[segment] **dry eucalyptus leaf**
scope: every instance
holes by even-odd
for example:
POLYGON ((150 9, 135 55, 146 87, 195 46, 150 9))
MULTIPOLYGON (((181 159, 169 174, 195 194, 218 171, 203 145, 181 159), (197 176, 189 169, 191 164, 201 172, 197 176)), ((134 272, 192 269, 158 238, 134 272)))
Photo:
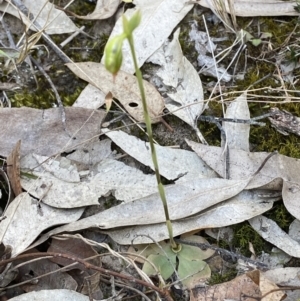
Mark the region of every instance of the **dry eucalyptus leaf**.
POLYGON ((56 108, 41 110, 23 107, 21 108, 5 108, 0 110, 0 142, 0 156, 8 156, 11 151, 19 140, 22 140, 21 149, 21 156, 34 152, 40 155, 49 156, 62 152, 66 149, 70 151, 76 148, 80 148, 80 144, 92 138, 100 135, 100 126, 106 114, 104 112, 81 108, 69 107, 65 108, 66 118, 66 131, 62 121, 61 110, 56 108))
MULTIPOLYGON (((232 122, 223 122, 222 125, 226 135, 226 142, 229 148, 232 149, 234 148, 246 151, 249 151, 249 142, 250 124, 244 124, 232 122)), ((250 120, 250 114, 247 101, 247 93, 245 92, 242 94, 229 104, 226 110, 225 118, 237 119, 250 120)), ((225 143, 222 138, 222 147, 225 143)))
MULTIPOLYGON (((120 70, 114 80, 112 74, 106 70, 105 66, 99 63, 89 62, 85 62, 83 63, 70 63, 66 64, 70 69, 74 73, 83 80, 87 81, 104 92, 106 96, 110 91, 115 99, 116 98, 124 107, 133 118, 140 122, 144 122, 142 102, 136 77, 120 70)), ((150 117, 153 123, 160 121, 160 116, 162 113, 164 106, 164 102, 161 96, 154 86, 147 81, 143 80, 148 107, 150 117)))
MULTIPOLYGON (((264 213, 273 207, 273 202, 282 198, 271 193, 266 195, 266 192, 261 190, 248 190, 242 192, 228 200, 220 203, 203 213, 200 213, 195 216, 172 222, 174 237, 185 233, 189 233, 196 230, 224 227, 235 224, 240 223, 253 217, 264 213)), ((114 229, 105 230, 105 233, 109 235, 116 243, 127 245, 132 243, 136 244, 153 243, 149 236, 156 241, 168 239, 169 235, 165 223, 159 223, 161 224, 145 225, 139 225, 131 227, 125 227, 116 230, 114 229)))
POLYGON ((288 233, 290 237, 300 243, 300 221, 297 219, 295 219, 289 226, 289 231, 288 233))
MULTIPOLYGON (((196 288, 192 290, 191 295, 191 300, 196 301, 214 301, 219 300, 225 301, 241 300, 241 296, 248 296, 244 299, 248 301, 260 299, 261 295, 258 282, 254 280, 246 274, 239 276, 230 281, 208 287, 206 286, 196 288)), ((255 273, 259 273, 259 271, 254 271, 255 273)))
MULTIPOLYGON (((125 15, 129 19, 138 9, 142 16, 140 25, 134 30, 133 35, 138 65, 140 68, 148 58, 159 48, 160 48, 165 41, 170 35, 174 29, 178 24, 194 6, 191 4, 181 0, 134 0, 135 8, 126 10, 125 15)), ((121 69, 131 74, 135 72, 130 49, 129 44, 125 41, 122 48, 123 54, 123 61, 121 69)), ((110 37, 110 39, 123 32, 123 28, 122 17, 120 17, 117 22, 110 37)), ((105 58, 103 57, 101 62, 104 62, 105 58)))
POLYGON ((202 137, 197 126, 197 118, 202 113, 204 106, 204 98, 202 84, 198 73, 194 67, 183 54, 179 41, 179 36, 180 30, 179 27, 173 35, 173 39, 171 42, 167 42, 147 60, 150 61, 161 66, 156 75, 162 79, 164 84, 173 90, 173 92, 167 95, 173 100, 165 103, 168 110, 188 124, 197 132, 202 141, 202 137))
MULTIPOLYGON (((37 18, 36 20, 44 31, 48 34, 56 34, 71 33, 79 29, 66 14, 62 11, 55 8, 54 5, 47 0, 31 1, 33 0, 23 0, 22 2, 33 15, 37 18)), ((27 17, 23 15, 20 11, 13 6, 5 2, 0 4, 0 11, 6 12, 22 20, 26 25, 26 26, 30 26, 30 30, 36 30, 27 17)))
POLYGON ((73 105, 73 107, 79 107, 91 109, 97 109, 101 107, 101 106, 105 104, 105 95, 102 91, 90 84, 88 84, 80 94, 73 105))
MULTIPOLYGON (((36 159, 37 163, 33 168, 37 166, 43 165, 42 166, 41 170, 43 170, 47 171, 55 177, 66 182, 76 183, 80 182, 80 177, 77 168, 77 166, 68 159, 64 157, 57 157, 54 159, 44 156, 40 156, 36 154, 32 154, 32 156, 36 159)), ((22 166, 24 166, 24 161, 22 161, 22 166)))
MULTIPOLYGON (((300 219, 300 210, 299 206, 300 194, 300 187, 298 178, 291 175, 291 181, 284 181, 283 185, 282 194, 283 201, 286 208, 292 215, 298 219, 300 219)), ((299 175, 299 170, 297 165, 292 167, 296 173, 297 172, 297 170, 299 175)), ((289 166, 284 167, 288 169, 289 166)))
MULTIPOLYGON (((187 185, 180 184, 170 185, 165 187, 166 196, 168 203, 170 219, 174 221, 180 219, 186 218, 234 196, 244 189, 247 184, 248 180, 237 181, 218 179, 203 179, 192 181, 187 185)), ((105 229, 135 225, 144 225, 165 222, 165 217, 160 197, 157 192, 147 197, 127 203, 116 206, 104 211, 65 226, 59 227, 45 234, 36 244, 40 243, 52 235, 64 232, 70 232, 95 227, 105 229)))
POLYGON ((47 301, 59 300, 70 301, 88 301, 92 300, 89 297, 79 293, 72 290, 62 289, 54 289, 52 290, 47 290, 35 291, 17 296, 10 299, 12 301, 34 301, 32 300, 47 301))
MULTIPOLYGON (((299 206, 300 192, 300 176, 299 172, 300 166, 300 160, 277 154, 271 157, 266 163, 262 169, 249 183, 246 189, 260 188, 263 186, 278 190, 282 190, 282 195, 285 206, 290 213, 297 218, 300 219, 300 210, 299 206)), ((236 179, 247 178, 255 173, 267 157, 268 153, 258 152, 252 153, 234 149, 230 149, 229 164, 230 175, 232 179, 236 179)), ((187 141, 194 151, 213 169, 222 176, 224 176, 224 159, 223 150, 218 147, 211 147, 199 144, 191 141, 187 141)))
MULTIPOLYGON (((38 176, 38 180, 25 177, 21 179, 22 187, 26 190, 33 196, 39 199, 42 198, 45 204, 58 208, 72 208, 99 204, 98 199, 102 196, 112 192, 118 200, 129 202, 134 199, 144 197, 157 191, 157 183, 154 175, 146 175, 134 168, 128 166, 121 162, 112 159, 108 159, 103 161, 94 167, 94 173, 86 176, 83 181, 77 182, 63 181, 50 172, 44 170, 42 165, 32 171, 34 175, 38 176)), ((39 164, 33 160, 28 156, 22 160, 22 167, 27 168, 33 168, 39 164)), ((64 167, 59 168, 61 169, 57 169, 56 174, 65 174, 64 167)))
POLYGON ((241 296, 246 296, 243 299, 248 301, 253 300, 260 300, 262 295, 272 292, 261 300, 270 301, 282 301, 285 295, 284 292, 280 291, 270 292, 274 289, 278 289, 278 287, 264 276, 259 270, 255 270, 242 275, 237 277, 230 281, 208 287, 204 287, 193 289, 192 293, 194 301, 215 301, 220 300, 225 301, 241 300, 241 296))
POLYGON ((15 147, 7 158, 7 173, 14 195, 17 196, 22 193, 22 189, 20 181, 20 152, 21 140, 19 140, 16 145, 15 147))
POLYGON ((13 257, 21 253, 36 239, 38 235, 46 229, 60 224, 69 223, 78 219, 83 212, 84 208, 74 209, 69 209, 67 210, 54 208, 47 205, 42 202, 38 204, 36 200, 32 198, 26 193, 22 193, 16 198, 10 204, 5 212, 6 219, 2 220, 0 226, 0 238, 3 243, 12 247, 12 255, 13 257))
MULTIPOLYGON (((159 166, 159 170, 161 175, 170 180, 173 180, 182 177, 183 180, 192 179, 203 177, 216 177, 215 173, 193 152, 180 149, 174 149, 167 147, 156 145, 156 150, 159 166)), ((143 164, 149 166, 153 171, 154 169, 150 149, 149 143, 141 140, 134 136, 129 135, 122 131, 109 131, 105 129, 101 130, 116 144, 125 152, 143 164)))
MULTIPOLYGON (((300 286, 300 281, 299 276, 300 272, 300 268, 296 267, 287 267, 285 268, 281 268, 271 269, 263 273, 264 276, 268 279, 280 286, 300 286)), ((298 290, 287 290, 285 291, 286 297, 287 298, 283 300, 289 301, 300 300, 300 291, 298 290)))
MULTIPOLYGON (((300 165, 300 160, 277 154, 269 159, 261 170, 249 183, 247 189, 259 188, 270 183, 274 184, 271 189, 282 190, 282 181, 273 181, 279 178, 286 180, 292 179, 292 181, 300 182, 300 175, 296 166, 300 165)), ((235 179, 247 178, 253 175, 258 169, 270 153, 262 152, 246 152, 242 150, 230 149, 229 158, 229 170, 230 178, 235 179)), ((189 140, 186 141, 192 149, 199 155, 202 160, 222 177, 224 177, 225 170, 224 163, 224 153, 223 148, 203 145, 189 140)))
POLYGON ((263 216, 258 216, 249 220, 250 225, 254 228, 254 230, 260 234, 265 240, 271 243, 291 256, 294 257, 300 258, 300 245, 297 241, 293 240, 290 236, 279 227, 276 222, 263 216))
POLYGON ((260 286, 260 290, 263 296, 264 295, 268 293, 270 293, 264 298, 262 298, 266 301, 281 301, 285 299, 286 295, 284 290, 280 290, 280 287, 279 287, 264 275, 265 274, 260 273, 259 282, 260 286))
POLYGON ((109 18, 115 13, 121 1, 119 0, 98 0, 94 11, 86 16, 81 16, 74 13, 71 14, 77 18, 87 20, 101 20, 109 18))
POLYGON ((111 140, 107 139, 101 140, 101 141, 97 139, 97 140, 84 144, 81 149, 75 151, 67 156, 67 158, 71 160, 76 162, 81 163, 90 167, 94 166, 95 164, 100 162, 112 156, 113 156, 113 154, 111 148, 111 140))
POLYGON ((299 277, 300 269, 299 267, 287 267, 285 268, 278 268, 269 270, 263 273, 265 277, 269 279, 278 285, 283 286, 300 286, 300 281, 299 277))
MULTIPOLYGON (((233 2, 234 10, 234 14, 237 16, 247 17, 264 16, 299 16, 299 12, 297 12, 294 8, 296 4, 295 1, 268 0, 261 1, 243 0, 235 0, 231 2, 233 2)), ((194 3, 200 4, 202 6, 213 9, 215 6, 215 0, 198 0, 194 3)), ((225 1, 224 4, 227 13, 232 13, 228 5, 227 1, 225 1)))

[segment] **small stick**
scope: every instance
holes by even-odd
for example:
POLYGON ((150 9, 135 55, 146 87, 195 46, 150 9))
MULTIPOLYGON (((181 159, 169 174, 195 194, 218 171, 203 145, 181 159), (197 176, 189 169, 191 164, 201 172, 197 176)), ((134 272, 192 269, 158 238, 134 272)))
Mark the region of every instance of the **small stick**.
POLYGON ((66 39, 60 44, 61 48, 62 48, 66 45, 71 41, 79 34, 85 29, 85 26, 83 26, 81 27, 66 39))
POLYGON ((67 254, 52 252, 37 252, 35 253, 31 253, 20 255, 16 257, 0 261, 0 266, 8 264, 8 263, 27 258, 37 258, 35 257, 45 258, 45 257, 49 258, 49 256, 56 258, 64 258, 80 264, 84 266, 84 268, 98 271, 104 274, 120 278, 126 280, 130 282, 139 284, 146 287, 150 288, 157 292, 164 297, 169 301, 173 301, 172 297, 170 296, 169 291, 164 289, 165 288, 160 288, 154 285, 143 280, 141 280, 129 275, 123 274, 106 269, 92 264, 83 259, 77 257, 73 255, 72 256, 67 254))

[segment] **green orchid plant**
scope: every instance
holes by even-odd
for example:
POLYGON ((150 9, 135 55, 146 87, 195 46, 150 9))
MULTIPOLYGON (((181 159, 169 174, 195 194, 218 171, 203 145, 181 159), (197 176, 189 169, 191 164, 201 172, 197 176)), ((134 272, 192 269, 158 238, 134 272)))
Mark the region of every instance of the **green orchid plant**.
MULTIPOLYGON (((165 191, 160 177, 159 168, 152 131, 151 120, 148 111, 145 92, 143 84, 142 74, 138 66, 134 45, 133 32, 139 25, 141 21, 141 15, 138 10, 129 20, 123 14, 123 33, 109 40, 105 48, 105 67, 115 78, 122 65, 123 54, 122 56, 122 46, 125 39, 127 39, 129 43, 135 69, 138 84, 142 101, 144 118, 149 139, 152 159, 155 171, 159 194, 163 205, 170 243, 168 244, 164 243, 159 247, 154 244, 148 248, 147 254, 148 260, 152 262, 165 280, 169 278, 175 271, 179 278, 187 287, 191 287, 191 283, 198 279, 210 278, 210 267, 202 260, 212 256, 207 251, 203 251, 197 247, 184 244, 177 244, 173 237, 173 232, 172 223, 170 219, 165 191), (179 263, 176 268, 177 261, 179 263)), ((151 264, 145 262, 143 269, 148 275, 152 275, 156 273, 151 264)))

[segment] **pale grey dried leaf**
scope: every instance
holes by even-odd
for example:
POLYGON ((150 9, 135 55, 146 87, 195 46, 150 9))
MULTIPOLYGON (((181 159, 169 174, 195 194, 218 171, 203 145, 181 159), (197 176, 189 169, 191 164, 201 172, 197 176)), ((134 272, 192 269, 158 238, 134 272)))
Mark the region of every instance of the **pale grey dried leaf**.
MULTIPOLYGON (((174 149, 157 145, 155 146, 159 165, 159 170, 161 175, 170 180, 176 179, 184 176, 187 178, 215 177, 215 173, 194 153, 186 150, 178 149, 174 149)), ((154 169, 150 149, 149 143, 141 140, 134 136, 129 135, 122 131, 109 131, 105 129, 101 130, 116 144, 125 152, 143 164, 149 166, 153 171, 154 169)))
MULTIPOLYGON (((295 1, 267 0, 262 1, 242 0, 236 0, 232 3, 234 3, 234 12, 236 16, 250 17, 261 16, 297 16, 300 14, 294 9, 295 5, 295 1)), ((214 8, 214 0, 200 0, 196 3, 208 8, 214 8)), ((226 11, 229 13, 231 13, 227 2, 223 2, 225 3, 226 11)))
POLYGON ((300 243, 300 221, 297 219, 295 219, 289 226, 289 230, 288 234, 291 235, 289 236, 298 242, 300 243))
MULTIPOLYGON (((115 80, 110 72, 106 70, 105 66, 99 63, 89 62, 85 62, 81 63, 70 63, 66 64, 72 72, 82 79, 90 83, 103 91, 106 96, 110 91, 115 99, 116 97, 119 101, 129 113, 133 117, 138 121, 143 122, 144 118, 141 98, 137 80, 135 76, 120 70, 115 78, 115 80)), ((161 116, 164 106, 164 102, 161 96, 154 86, 148 82, 143 80, 144 87, 147 100, 149 114, 153 123, 160 121, 161 116)))
MULTIPOLYGON (((60 180, 48 172, 33 171, 34 175, 38 176, 38 179, 32 179, 27 177, 22 178, 21 182, 23 189, 27 190, 30 194, 39 199, 42 198, 44 203, 57 208, 72 208, 93 205, 98 205, 98 199, 102 196, 112 192, 118 200, 127 202, 139 198, 144 197, 157 191, 157 183, 154 175, 145 175, 140 171, 115 160, 107 159, 97 165, 96 169, 97 173, 94 175, 89 175, 85 180, 78 183, 73 183, 60 180)), ((23 166, 28 168, 28 166, 23 160, 23 166)))
POLYGON ((290 256, 300 258, 300 245, 297 241, 293 240, 290 236, 279 227, 276 222, 263 216, 258 216, 249 220, 250 224, 257 233, 259 233, 262 238, 274 245, 278 248, 282 250, 290 256))
POLYGON ((201 74, 208 76, 214 77, 223 81, 228 82, 232 79, 232 76, 228 73, 224 67, 220 66, 216 69, 215 66, 215 59, 206 55, 204 55, 200 54, 197 59, 198 63, 198 65, 202 67, 200 71, 200 75, 201 74))
POLYGON ((256 257, 256 260, 267 265, 269 269, 274 269, 283 267, 286 264, 290 261, 292 257, 281 250, 275 247, 273 247, 269 253, 262 252, 262 254, 256 257))
MULTIPOLYGON (((22 2, 27 8, 37 19, 36 20, 44 31, 48 34, 56 34, 71 33, 79 29, 68 16, 62 11, 55 8, 54 5, 47 0, 31 1, 33 0, 23 0, 22 2)), ((11 5, 6 2, 0 4, 0 10, 4 12, 4 11, 22 20, 32 30, 36 31, 36 28, 33 26, 31 21, 17 9, 11 5)))
MULTIPOLYGON (((300 193, 300 172, 300 160, 282 155, 278 154, 274 154, 267 162, 257 175, 249 182, 248 189, 267 187, 278 190, 282 190, 282 194, 284 205, 291 214, 300 220, 300 211, 299 207, 300 193)), ((230 149, 229 162, 230 177, 233 179, 241 179, 249 177, 255 173, 267 157, 269 153, 259 152, 252 153, 234 149, 230 149)), ((223 149, 216 147, 211 147, 188 141, 188 143, 197 154, 212 168, 220 175, 224 176, 224 159, 223 149)))
POLYGON ((42 202, 38 204, 36 200, 31 197, 26 193, 22 193, 16 198, 10 204, 5 212, 6 219, 2 220, 0 226, 0 237, 2 242, 6 245, 10 245, 12 248, 12 256, 22 253, 37 237, 42 232, 48 228, 58 225, 69 223, 78 219, 84 211, 84 208, 72 209, 67 210, 54 208, 47 205, 42 202))
POLYGON ((90 185, 79 183, 66 182, 59 179, 47 172, 39 173, 41 172, 34 172, 34 176, 38 176, 38 179, 32 179, 25 176, 21 181, 22 188, 38 199, 42 199, 45 204, 52 206, 56 208, 74 208, 91 205, 98 205, 98 196, 99 194, 94 191, 89 190, 91 189, 90 185))
MULTIPOLYGON (((132 9, 127 9, 124 15, 129 19, 138 9, 141 13, 142 17, 140 25, 134 30, 133 35, 138 65, 140 68, 144 63, 156 50, 162 46, 162 45, 172 32, 177 25, 193 7, 193 4, 185 2, 181 0, 154 0, 150 1, 146 0, 135 0, 133 4, 137 5, 132 9)), ((126 40, 122 48, 123 54, 123 61, 121 69, 131 74, 135 72, 129 45, 126 40)), ((110 39, 123 32, 123 28, 122 17, 120 17, 117 22, 110 37, 110 39)), ((101 62, 104 63, 104 55, 101 62)))
MULTIPOLYGON (((282 181, 278 181, 274 182, 274 180, 279 179, 287 180, 292 179, 300 179, 300 175, 295 167, 299 165, 300 169, 300 160, 277 154, 275 154, 267 161, 263 168, 249 183, 247 189, 259 188, 267 184, 272 183, 272 189, 282 190, 282 181)), ((242 150, 231 149, 229 155, 229 170, 230 178, 235 179, 240 179, 247 178, 253 175, 258 169, 270 153, 262 152, 246 152, 242 150)), ((199 155, 202 160, 222 177, 224 177, 225 172, 224 157, 224 153, 223 148, 203 145, 189 140, 187 142, 192 149, 199 155)))
MULTIPOLYGON (((89 297, 79 293, 72 290, 62 289, 56 289, 52 290, 47 290, 35 291, 28 293, 26 293, 10 299, 12 301, 48 301, 58 300, 71 301, 89 301, 91 300, 89 297)), ((94 301, 95 301, 95 299, 91 299, 94 301)))
MULTIPOLYGON (((172 222, 174 236, 176 236, 202 229, 215 228, 224 227, 239 223, 266 212, 272 208, 273 202, 279 200, 281 196, 272 196, 271 193, 269 198, 264 196, 265 195, 264 191, 258 190, 245 190, 228 200, 220 203, 203 213, 198 214, 192 217, 172 222)), ((143 243, 152 243, 149 236, 156 241, 168 239, 169 235, 165 223, 159 223, 161 224, 145 225, 139 225, 131 227, 125 227, 121 229, 113 229, 105 230, 105 233, 112 237, 113 240, 120 244, 128 245, 132 243, 136 244, 143 243)))
MULTIPOLYGON (((298 267, 287 267, 285 268, 279 268, 268 270, 270 271, 263 272, 264 276, 268 278, 270 280, 278 285, 283 286, 300 286, 300 278, 299 280, 300 268, 298 267)), ((297 299, 292 299, 295 300, 297 299)))
POLYGON ((101 20, 109 18, 115 13, 121 1, 119 0, 98 0, 95 7, 94 11, 86 16, 81 16, 76 14, 72 14, 75 16, 80 19, 89 20, 101 20))
POLYGON ((103 140, 98 140, 92 141, 89 143, 84 144, 81 149, 75 151, 66 157, 69 159, 86 165, 90 167, 97 163, 98 163, 111 156, 112 155, 111 144, 111 140, 107 139, 103 140))
POLYGON ((68 159, 64 157, 58 157, 54 159, 44 156, 40 156, 36 154, 32 154, 32 155, 36 160, 38 164, 36 166, 41 164, 42 169, 46 171, 47 171, 55 177, 66 182, 71 182, 76 183, 80 182, 80 177, 77 168, 78 167, 74 164, 68 159))
POLYGON ((79 107, 91 109, 97 109, 101 107, 101 106, 105 104, 105 94, 99 89, 90 84, 88 84, 80 94, 73 105, 75 107, 79 107))
MULTIPOLYGON (((183 54, 181 48, 179 41, 179 37, 180 29, 177 29, 173 36, 173 40, 170 42, 166 42, 159 50, 158 56, 163 57, 159 64, 162 67, 157 71, 157 75, 162 79, 164 84, 170 88, 172 87, 173 92, 167 95, 176 103, 167 102, 166 107, 175 115, 190 125, 196 130, 198 130, 197 125, 197 118, 202 113, 204 105, 203 99, 204 99, 202 84, 198 73, 194 67, 186 58, 183 54)), ((147 61, 157 61, 155 52, 147 61)))
MULTIPOLYGON (((244 189, 248 181, 237 181, 218 179, 203 179, 190 181, 188 185, 180 184, 170 185, 165 187, 166 196, 168 203, 170 218, 173 221, 191 216, 221 202, 234 196, 244 189)), ((127 203, 119 205, 89 217, 62 227, 59 227, 49 232, 36 243, 39 244, 50 236, 56 234, 63 232, 71 232, 94 227, 102 229, 107 229, 135 225, 143 225, 161 223, 165 222, 165 217, 160 197, 157 192, 147 197, 127 203)))
MULTIPOLYGON (((226 143, 230 149, 240 149, 245 151, 249 151, 249 142, 250 124, 246 124, 231 122, 223 122, 222 125, 226 135, 226 143)), ((247 101, 247 93, 245 92, 230 103, 226 110, 225 118, 237 119, 250 120, 250 114, 247 101)), ((222 138, 222 146, 224 146, 224 142, 222 138)))
POLYGON ((44 110, 23 107, 21 108, 5 108, 0 110, 0 142, 0 156, 7 156, 11 151, 17 142, 21 139, 21 156, 31 153, 35 153, 40 155, 49 156, 68 150, 69 151, 80 148, 80 144, 92 138, 100 135, 100 126, 105 116, 105 112, 81 108, 69 107, 65 108, 66 118, 66 132, 63 125, 61 111, 59 108, 55 108, 44 110))
MULTIPOLYGON (((292 174, 290 176, 290 181, 286 180, 283 184, 282 195, 283 201, 286 208, 291 214, 299 220, 300 218, 300 209, 299 205, 300 197, 300 193, 299 176, 294 178, 292 174)), ((298 170, 300 164, 295 164, 293 167, 292 165, 288 166, 286 164, 285 168, 290 168, 294 170, 294 172, 299 174, 299 168, 298 170)))

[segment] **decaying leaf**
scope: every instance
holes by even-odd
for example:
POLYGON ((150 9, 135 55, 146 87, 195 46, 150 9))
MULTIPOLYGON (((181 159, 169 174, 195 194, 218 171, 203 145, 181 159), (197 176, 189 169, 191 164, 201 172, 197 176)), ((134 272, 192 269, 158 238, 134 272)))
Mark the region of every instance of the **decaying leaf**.
MULTIPOLYGON (((282 180, 278 181, 279 178, 288 180, 290 178, 296 179, 300 177, 300 174, 296 173, 295 164, 300 166, 300 160, 276 154, 267 161, 263 168, 251 181, 247 187, 248 189, 259 188, 267 184, 271 184, 270 189, 282 190, 282 180)), ((235 149, 231 149, 229 155, 229 170, 230 178, 237 179, 246 178, 254 174, 262 164, 269 154, 265 152, 257 152, 253 153, 235 149)), ((214 170, 221 176, 225 177, 225 162, 224 153, 223 148, 203 145, 189 140, 186 141, 192 149, 214 170)))
MULTIPOLYGON (((243 275, 237 277, 231 281, 220 284, 214 285, 208 288, 207 287, 197 288, 192 291, 193 296, 193 300, 198 301, 233 300, 240 300, 241 296, 245 296, 245 300, 252 300, 259 299, 266 293, 273 289, 278 287, 267 279, 263 275, 260 271, 256 270, 255 271, 249 272, 243 275)), ((270 301, 281 301, 284 295, 283 291, 277 291, 270 294, 264 299, 270 301)))
POLYGON ((258 216, 249 220, 250 225, 267 241, 271 243, 291 256, 299 258, 300 256, 300 244, 294 240, 276 224, 276 222, 263 216, 258 216))
MULTIPOLYGON (((300 166, 300 160, 282 155, 276 154, 269 159, 259 173, 249 182, 248 189, 267 187, 271 189, 282 190, 282 195, 285 206, 290 213, 297 218, 300 219, 300 210, 298 205, 300 197, 300 176, 299 172, 300 166)), ((254 153, 231 149, 230 151, 229 162, 229 166, 231 178, 236 179, 246 178, 255 173, 267 157, 268 153, 258 152, 254 153)), ((220 175, 224 177, 224 157, 222 148, 205 146, 188 140, 188 143, 204 161, 220 175)))
MULTIPOLYGON (((46 32, 48 34, 57 34, 70 33, 76 31, 78 28, 72 21, 64 12, 55 8, 54 5, 47 0, 32 1, 30 0, 21 1, 36 18, 36 20, 39 24, 46 32)), ((30 20, 25 16, 17 9, 12 5, 11 5, 6 2, 0 3, 0 10, 8 13, 16 17, 21 19, 32 31, 37 29, 32 25, 30 20)))
POLYGON ((75 107, 79 107, 91 109, 97 109, 101 107, 101 106, 105 104, 105 94, 99 89, 90 84, 88 84, 83 90, 78 97, 73 105, 75 107))
MULTIPOLYGON (((180 149, 174 149, 167 147, 156 145, 157 158, 158 158, 160 174, 166 178, 172 180, 180 178, 179 182, 188 181, 188 179, 215 177, 217 175, 209 168, 206 165, 195 153, 180 149)), ((153 164, 151 156, 149 143, 143 141, 134 136, 129 135, 122 131, 109 131, 105 129, 101 130, 116 144, 125 152, 140 162, 154 170, 153 164)))
MULTIPOLYGON (((165 187, 166 196, 168 201, 170 219, 174 221, 179 219, 183 219, 189 216, 193 215, 237 194, 244 189, 247 184, 248 180, 233 181, 213 178, 215 179, 201 179, 188 182, 190 183, 170 185, 165 187)), ((160 197, 157 192, 147 197, 127 203, 116 206, 104 211, 65 226, 56 228, 45 235, 36 243, 39 244, 50 236, 56 234, 67 231, 72 232, 93 227, 97 227, 101 229, 107 229, 135 225, 140 225, 160 223, 165 222, 165 217, 160 197)), ((158 241, 162 240, 160 236, 158 241)))
POLYGON ((19 140, 16 145, 15 147, 7 158, 7 173, 14 195, 17 196, 22 193, 22 189, 20 181, 20 152, 21 140, 19 140))
POLYGON ((12 301, 22 301, 35 300, 44 301, 63 300, 90 301, 90 300, 89 296, 86 296, 72 290, 64 289, 55 289, 51 290, 47 290, 35 291, 17 296, 10 299, 12 301))
POLYGON ((173 100, 165 102, 168 110, 191 126, 198 134, 202 138, 202 137, 197 126, 197 119, 202 112, 204 107, 204 98, 202 84, 198 73, 194 67, 186 58, 183 54, 179 41, 179 37, 180 29, 177 29, 173 35, 173 39, 171 42, 167 42, 147 60, 150 61, 161 66, 156 75, 162 79, 164 84, 170 89, 172 88, 172 92, 168 92, 168 96, 173 100))
MULTIPOLYGON (((235 0, 233 2, 234 12, 236 16, 248 17, 263 16, 298 16, 299 14, 294 8, 296 2, 292 1, 270 0, 259 1, 255 1, 235 0)), ((209 8, 214 8, 214 0, 197 0, 197 4, 209 8)), ((224 1, 225 6, 227 13, 232 13, 227 1, 224 1)))
MULTIPOLYGON (((36 154, 32 154, 32 156, 36 161, 35 166, 32 166, 32 171, 34 170, 47 171, 55 177, 63 181, 72 183, 76 183, 80 182, 80 176, 76 165, 68 159, 64 157, 57 157, 54 159, 44 156, 40 156, 36 154), (42 168, 38 169, 35 169, 36 166, 39 166, 42 165, 42 168)), ((22 164, 23 167, 25 163, 25 162, 23 157, 22 164)))
MULTIPOLYGON (((267 193, 262 190, 246 190, 228 200, 220 203, 205 212, 186 219, 172 222, 174 236, 176 236, 198 230, 212 228, 218 228, 240 223, 253 217, 264 213, 272 208, 273 202, 281 199, 281 195, 275 194, 271 192, 267 193)), ((128 245, 132 243, 137 244, 151 243, 153 241, 149 239, 148 235, 157 242, 168 238, 169 236, 165 223, 149 225, 138 225, 131 227, 124 227, 120 229, 110 229, 105 231, 105 233, 111 236, 113 240, 120 244, 128 245)))
MULTIPOLYGON (((119 101, 129 113, 130 115, 138 121, 144 122, 142 103, 137 81, 136 77, 120 70, 114 81, 110 72, 106 70, 105 66, 101 64, 92 62, 85 62, 83 63, 72 63, 66 64, 77 76, 95 86, 103 91, 106 96, 110 91, 114 98, 118 99, 119 101)), ((146 96, 148 106, 149 114, 153 123, 160 121, 160 116, 164 107, 164 101, 154 86, 147 81, 143 80, 146 96)))
POLYGON ((27 193, 22 193, 16 198, 10 204, 5 212, 6 219, 1 221, 0 234, 1 241, 6 245, 10 245, 12 248, 12 257, 23 252, 36 238, 41 232, 50 227, 61 224, 69 223, 78 219, 81 215, 84 209, 85 208, 70 209, 66 210, 62 209, 57 209, 44 204, 43 202, 39 203, 34 199, 30 197, 27 193))
MULTIPOLYGON (((263 273, 264 277, 268 279, 274 283, 279 286, 300 286, 300 280, 298 274, 299 276, 300 271, 299 267, 288 267, 284 268, 281 268, 271 269, 263 273)), ((286 290, 285 292, 287 296, 285 300, 298 300, 300 297, 300 291, 298 290, 286 290)))
MULTIPOLYGON (((118 200, 129 202, 134 199, 144 197, 157 191, 157 184, 154 175, 146 175, 134 168, 128 166, 121 162, 110 159, 105 160, 94 167, 95 173, 87 174, 83 181, 75 181, 75 182, 63 180, 61 175, 68 174, 68 168, 66 169, 62 166, 56 170, 56 175, 44 169, 44 164, 38 167, 38 163, 30 155, 22 160, 22 167, 31 169, 36 167, 33 171, 34 175, 38 176, 38 179, 24 178, 21 181, 22 187, 26 190, 33 196, 39 199, 42 198, 45 204, 58 208, 74 208, 91 205, 98 205, 100 197, 109 193, 113 193, 118 200)), ((57 166, 59 161, 54 161, 57 166)))
MULTIPOLYGON (((222 125, 226 135, 226 142, 227 146, 231 149, 238 149, 246 151, 249 151, 249 144, 250 124, 244 124, 233 122, 223 122, 222 125)), ((225 118, 248 120, 250 119, 250 114, 247 101, 247 93, 245 92, 238 97, 232 102, 228 106, 226 111, 225 118)), ((226 143, 222 139, 222 147, 226 143)))
POLYGON ((92 138, 96 139, 100 134, 100 126, 105 116, 105 112, 81 108, 69 107, 65 108, 66 118, 66 129, 64 129, 64 125, 62 121, 61 111, 59 108, 55 108, 44 110, 23 107, 21 108, 5 108, 0 110, 0 142, 0 155, 7 157, 11 151, 19 140, 21 140, 21 156, 34 152, 40 155, 49 156, 68 150, 69 151, 80 148, 80 144, 92 138))
POLYGON ((121 1, 119 0, 99 0, 101 1, 97 1, 94 11, 86 16, 82 16, 72 13, 76 18, 87 20, 99 20, 106 19, 112 16, 116 11, 121 1))
POLYGON ((289 133, 292 133, 297 135, 300 136, 300 118, 296 116, 295 116, 289 112, 284 110, 283 111, 278 109, 277 107, 270 108, 270 112, 274 114, 268 118, 270 121, 273 127, 279 132, 284 135, 289 135, 289 133))
POLYGON ((77 162, 85 165, 89 168, 93 167, 95 164, 99 163, 104 160, 111 157, 113 158, 113 156, 111 148, 111 140, 107 139, 103 139, 105 140, 96 140, 88 142, 84 145, 83 145, 81 149, 75 151, 68 155, 67 158, 75 162, 77 162))
POLYGON ((207 33, 199 30, 198 27, 198 22, 195 20, 191 25, 191 29, 189 32, 190 41, 195 44, 195 49, 198 54, 197 60, 198 64, 201 68, 198 74, 202 74, 206 76, 219 78, 226 82, 231 81, 232 77, 223 66, 222 66, 214 59, 210 56, 206 54, 208 53, 211 54, 217 47, 213 42, 211 38, 209 38, 207 33))

